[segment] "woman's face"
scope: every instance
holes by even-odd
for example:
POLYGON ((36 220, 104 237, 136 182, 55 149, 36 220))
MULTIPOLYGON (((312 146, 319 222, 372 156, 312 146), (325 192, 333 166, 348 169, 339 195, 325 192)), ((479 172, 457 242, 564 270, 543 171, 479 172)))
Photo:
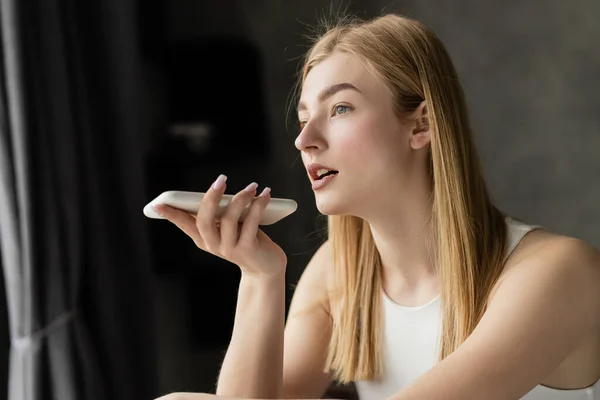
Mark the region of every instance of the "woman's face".
POLYGON ((401 117, 392 109, 392 97, 386 85, 369 71, 358 59, 348 53, 336 52, 317 65, 309 72, 303 85, 298 110, 301 131, 294 144, 300 151, 315 194, 317 207, 321 213, 328 215, 356 215, 364 218, 376 207, 384 206, 390 199, 399 201, 398 196, 406 196, 415 185, 421 185, 420 180, 427 176, 426 147, 429 143, 429 133, 417 132, 415 119, 425 114, 424 102, 414 113, 401 117), (323 178, 319 178, 325 170, 332 170, 323 178))

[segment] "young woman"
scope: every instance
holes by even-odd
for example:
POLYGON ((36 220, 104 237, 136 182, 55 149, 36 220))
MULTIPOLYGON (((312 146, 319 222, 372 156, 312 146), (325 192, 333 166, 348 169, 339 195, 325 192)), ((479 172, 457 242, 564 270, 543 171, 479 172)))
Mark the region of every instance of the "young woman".
MULTIPOLYGON (((226 188, 224 175, 211 187, 197 216, 164 207, 157 210, 188 234, 200 248, 238 264, 242 271, 234 330, 218 383, 217 395, 252 398, 320 398, 332 380, 355 383, 361 400, 382 399, 533 399, 590 400, 600 398, 600 255, 590 244, 506 217, 490 200, 475 149, 463 91, 450 58, 437 37, 421 23, 395 14, 368 21, 347 21, 327 30, 308 52, 302 72, 298 113, 301 129, 295 143, 302 155, 320 212, 329 216, 329 237, 306 268, 296 290, 284 332, 284 278, 287 256, 258 227, 257 221, 269 200, 268 188, 256 198, 256 183, 237 194, 220 222, 215 222, 215 209, 226 188), (242 225, 237 222, 242 210, 251 203, 249 215, 242 225)), ((170 398, 195 399, 194 394, 170 398)))

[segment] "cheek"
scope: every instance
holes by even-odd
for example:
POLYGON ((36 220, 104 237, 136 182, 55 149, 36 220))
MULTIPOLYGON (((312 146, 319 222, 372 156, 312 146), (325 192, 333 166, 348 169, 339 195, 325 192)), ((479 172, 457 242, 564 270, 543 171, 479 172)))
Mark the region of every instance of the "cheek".
POLYGON ((378 128, 368 121, 362 121, 350 118, 343 121, 339 121, 336 131, 339 131, 338 149, 341 154, 356 157, 356 159, 361 159, 372 156, 379 144, 377 140, 373 140, 378 128))
POLYGON ((380 163, 387 167, 391 163, 395 164, 401 159, 405 158, 407 144, 403 145, 402 133, 394 130, 394 126, 390 124, 381 123, 371 120, 362 121, 361 120, 344 121, 344 126, 339 129, 339 134, 338 149, 341 154, 357 161, 356 164, 360 166, 360 162, 368 162, 372 167, 380 163))
POLYGON ((347 130, 344 136, 340 138, 339 143, 338 150, 340 154, 344 156, 348 156, 352 159, 353 158, 359 159, 365 156, 368 151, 365 147, 367 144, 361 134, 362 133, 355 127, 351 130, 347 130))
POLYGON ((344 135, 339 138, 336 151, 343 163, 339 167, 356 178, 355 184, 359 182, 362 187, 373 185, 378 186, 382 180, 386 180, 386 174, 391 172, 389 154, 385 154, 386 150, 386 146, 379 136, 378 127, 371 123, 349 123, 344 131, 344 135))

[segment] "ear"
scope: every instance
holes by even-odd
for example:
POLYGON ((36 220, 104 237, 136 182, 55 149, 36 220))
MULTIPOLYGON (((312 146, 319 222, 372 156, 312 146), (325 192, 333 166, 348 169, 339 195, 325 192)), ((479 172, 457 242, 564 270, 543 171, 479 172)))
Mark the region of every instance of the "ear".
POLYGON ((411 121, 412 132, 410 138, 410 146, 415 150, 423 148, 430 144, 430 127, 428 109, 426 101, 422 101, 420 105, 415 110, 411 115, 410 121, 411 121))

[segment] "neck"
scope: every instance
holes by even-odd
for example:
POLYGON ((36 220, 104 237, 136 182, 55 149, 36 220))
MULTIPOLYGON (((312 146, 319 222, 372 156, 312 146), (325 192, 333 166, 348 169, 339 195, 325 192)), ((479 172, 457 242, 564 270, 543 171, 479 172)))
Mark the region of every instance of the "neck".
POLYGON ((369 223, 374 240, 380 255, 383 269, 383 286, 386 293, 394 301, 404 304, 415 303, 420 304, 434 298, 439 292, 439 281, 433 259, 435 252, 431 220, 431 211, 430 190, 424 189, 420 191, 410 191, 414 195, 408 200, 405 196, 402 204, 392 201, 401 197, 390 196, 391 204, 379 207, 372 214, 365 218, 369 223))

